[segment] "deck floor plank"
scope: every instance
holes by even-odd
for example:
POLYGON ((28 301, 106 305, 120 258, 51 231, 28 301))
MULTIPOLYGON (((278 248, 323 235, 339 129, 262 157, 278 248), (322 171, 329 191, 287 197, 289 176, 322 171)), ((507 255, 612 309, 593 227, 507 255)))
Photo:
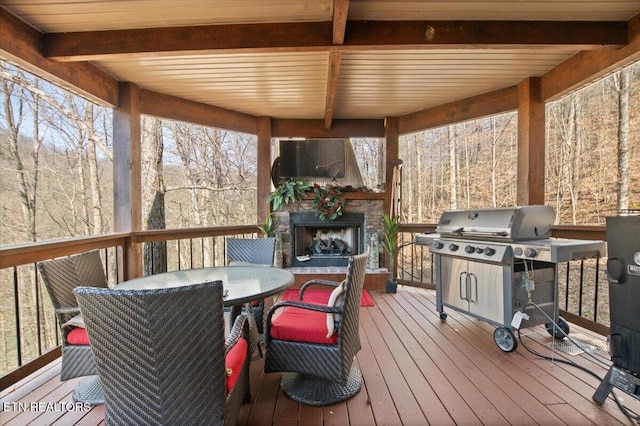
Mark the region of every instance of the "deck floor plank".
POLYGON ((367 330, 367 338, 374 349, 374 355, 380 367, 386 386, 396 402, 396 407, 400 416, 400 420, 405 424, 423 424, 427 422, 419 404, 406 380, 409 376, 408 369, 413 362, 407 363, 409 356, 403 357, 407 352, 403 350, 393 341, 384 340, 393 338, 396 334, 385 325, 386 321, 376 315, 377 322, 373 318, 369 309, 362 309, 360 316, 361 325, 367 330), (395 349, 394 351, 398 358, 393 357, 391 347, 395 349))
POLYGON ((396 297, 385 297, 391 311, 395 312, 400 322, 408 325, 409 334, 414 340, 403 337, 403 342, 412 346, 411 351, 426 378, 437 393, 440 402, 444 405, 456 424, 490 424, 494 425, 507 424, 506 419, 502 416, 468 377, 463 374, 458 363, 467 361, 461 357, 454 358, 440 347, 437 342, 439 331, 433 330, 433 335, 424 330, 420 311, 410 304, 410 300, 402 295, 396 297))
MULTIPOLYGON (((454 424, 455 423, 423 374, 418 363, 413 357, 412 347, 415 348, 419 345, 412 338, 407 325, 398 320, 396 316, 389 311, 385 314, 379 309, 366 309, 362 315, 366 318, 367 313, 371 315, 372 323, 376 324, 389 349, 389 357, 395 361, 402 375, 406 381, 425 419, 432 423, 440 425, 454 424), (413 345, 409 344, 408 340, 412 340, 413 345)), ((378 298, 378 304, 385 308, 383 298, 378 298)), ((414 424, 407 420, 406 424, 414 424)), ((419 351, 423 352, 421 345, 419 351)), ((416 423, 420 419, 416 418, 416 423)))
MULTIPOLYGON (((348 401, 325 407, 310 407, 288 400, 279 387, 281 373, 264 374, 264 359, 254 357, 250 371, 252 403, 242 406, 239 418, 239 425, 312 426, 349 424, 353 426, 430 424, 501 425, 550 424, 616 426, 633 424, 620 411, 611 397, 600 407, 591 399, 599 380, 575 367, 558 362, 557 359, 570 360, 602 377, 610 364, 607 354, 570 355, 550 349, 551 338, 541 326, 523 330, 525 344, 532 350, 556 358, 554 362, 532 355, 520 342, 516 351, 507 354, 498 349, 492 338, 494 326, 449 309, 447 321, 441 321, 435 309, 435 291, 400 286, 397 295, 371 291, 375 306, 362 308, 360 333, 362 348, 355 360, 363 375, 363 389, 348 401)), ((104 425, 104 406, 93 407, 90 411, 12 410, 11 403, 54 403, 71 402, 72 389, 81 379, 59 381, 60 361, 56 360, 0 394, 0 403, 10 405, 0 415, 0 425, 72 425, 89 426, 104 425)), ((618 391, 627 406, 635 412, 640 412, 640 402, 618 391)), ((604 341, 602 337, 573 326, 571 331, 604 341)))

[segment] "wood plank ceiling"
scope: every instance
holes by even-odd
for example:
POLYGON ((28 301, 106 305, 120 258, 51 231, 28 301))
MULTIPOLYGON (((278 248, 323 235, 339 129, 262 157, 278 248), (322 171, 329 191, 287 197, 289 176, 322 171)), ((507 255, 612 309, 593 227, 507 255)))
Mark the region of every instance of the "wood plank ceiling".
POLYGON ((328 129, 333 119, 376 119, 399 116, 516 84, 529 77, 540 76, 582 50, 617 48, 627 43, 627 22, 640 12, 640 0, 598 1, 535 0, 531 1, 493 0, 394 1, 372 0, 185 0, 93 1, 81 2, 66 0, 0 0, 1 6, 44 34, 44 55, 56 61, 89 61, 117 80, 133 82, 141 88, 252 115, 288 119, 323 119, 328 129))

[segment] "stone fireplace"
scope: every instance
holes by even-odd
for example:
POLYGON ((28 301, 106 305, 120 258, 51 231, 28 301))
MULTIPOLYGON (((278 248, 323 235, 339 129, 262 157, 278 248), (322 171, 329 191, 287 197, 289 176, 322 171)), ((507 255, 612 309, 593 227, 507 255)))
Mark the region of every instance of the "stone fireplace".
POLYGON ((325 267, 330 266, 346 266, 350 256, 361 253, 365 251, 365 213, 346 212, 340 217, 334 220, 321 220, 312 212, 290 212, 291 249, 291 266, 325 267))

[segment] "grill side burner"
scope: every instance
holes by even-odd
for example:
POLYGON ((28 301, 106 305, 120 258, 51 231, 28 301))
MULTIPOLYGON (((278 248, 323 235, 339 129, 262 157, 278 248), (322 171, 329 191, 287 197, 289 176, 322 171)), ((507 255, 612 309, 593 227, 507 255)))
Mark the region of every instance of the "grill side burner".
POLYGON ((434 234, 423 234, 416 237, 416 245, 428 245, 434 256, 436 283, 436 307, 442 320, 446 320, 445 306, 490 323, 497 327, 494 337, 497 345, 505 352, 515 351, 517 344, 512 329, 512 323, 516 323, 518 328, 546 324, 549 331, 554 337, 561 334, 547 318, 551 318, 567 334, 569 325, 558 315, 557 292, 557 263, 596 257, 604 253, 604 242, 549 238, 555 214, 552 207, 544 206, 523 206, 497 209, 459 210, 444 212, 434 234), (520 311, 526 315, 521 322, 514 319, 520 311))

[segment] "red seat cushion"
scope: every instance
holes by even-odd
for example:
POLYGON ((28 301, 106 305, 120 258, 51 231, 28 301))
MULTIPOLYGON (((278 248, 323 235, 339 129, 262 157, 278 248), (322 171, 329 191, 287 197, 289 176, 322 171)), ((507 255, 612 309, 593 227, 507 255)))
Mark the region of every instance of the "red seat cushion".
POLYGON ((247 355, 248 343, 244 338, 240 337, 240 338, 227 354, 225 360, 225 365, 227 372, 226 385, 227 393, 230 393, 238 379, 247 355))
POLYGON ((326 344, 336 344, 338 337, 337 332, 327 339, 327 314, 322 312, 313 311, 294 307, 287 307, 279 316, 272 321, 271 325, 270 334, 272 338, 282 340, 326 344))
POLYGON ((90 344, 88 336, 85 328, 78 328, 80 327, 72 329, 67 335, 66 338, 67 343, 71 345, 88 345, 90 344))

